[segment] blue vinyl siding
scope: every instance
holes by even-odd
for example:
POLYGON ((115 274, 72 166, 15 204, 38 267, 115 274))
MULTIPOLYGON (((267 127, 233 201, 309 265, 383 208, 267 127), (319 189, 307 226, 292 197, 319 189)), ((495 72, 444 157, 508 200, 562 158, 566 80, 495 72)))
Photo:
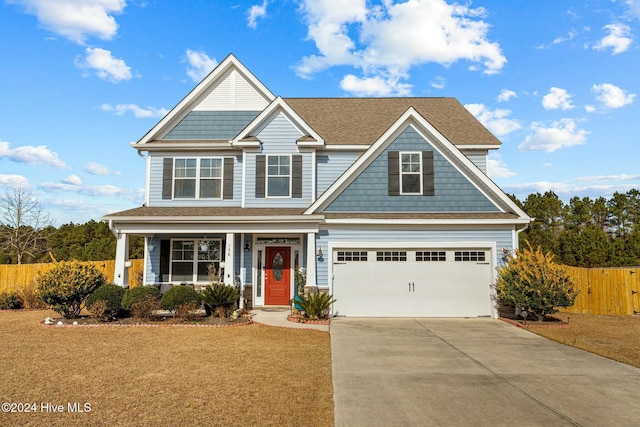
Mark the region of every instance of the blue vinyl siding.
POLYGON ((341 242, 363 242, 365 247, 367 242, 389 242, 393 243, 404 242, 422 242, 426 244, 448 242, 486 242, 491 245, 495 241, 498 254, 498 266, 502 265, 501 252, 503 248, 513 250, 512 236, 514 227, 460 227, 421 229, 404 227, 400 228, 376 228, 363 226, 358 228, 354 227, 350 229, 343 228, 339 229, 322 230, 317 234, 316 249, 323 249, 324 255, 322 259, 317 261, 317 282, 320 287, 329 287, 328 268, 328 263, 332 261, 332 254, 328 253, 328 243, 331 242, 334 247, 341 242))
POLYGON ((316 155, 316 172, 317 176, 316 189, 316 193, 318 197, 328 189, 357 159, 364 152, 335 152, 327 153, 323 152, 316 155))
POLYGON ((185 116, 174 128, 165 135, 162 139, 167 140, 230 140, 239 134, 261 111, 192 111, 185 116))
POLYGON ((246 152, 246 182, 245 207, 276 207, 280 208, 301 207, 308 207, 312 202, 311 198, 312 192, 312 156, 310 152, 299 152, 296 142, 302 135, 298 129, 287 119, 280 113, 260 131, 257 136, 262 143, 262 152, 246 152), (287 155, 285 154, 302 155, 302 198, 255 198, 256 155, 287 155))
POLYGON ((207 154, 200 152, 196 153, 175 153, 158 155, 150 154, 149 192, 149 206, 157 207, 176 206, 190 207, 203 206, 230 207, 237 207, 241 205, 242 189, 242 156, 237 153, 224 152, 207 154), (183 158, 188 157, 208 157, 206 156, 219 157, 234 157, 233 199, 208 200, 186 199, 173 200, 169 199, 162 199, 163 171, 163 161, 164 157, 179 157, 183 158))
POLYGON ((496 212, 500 210, 487 198, 459 171, 427 141, 420 136, 412 127, 408 128, 382 152, 324 211, 331 212, 496 212), (433 196, 412 195, 388 196, 388 151, 434 151, 434 178, 435 192, 433 196))

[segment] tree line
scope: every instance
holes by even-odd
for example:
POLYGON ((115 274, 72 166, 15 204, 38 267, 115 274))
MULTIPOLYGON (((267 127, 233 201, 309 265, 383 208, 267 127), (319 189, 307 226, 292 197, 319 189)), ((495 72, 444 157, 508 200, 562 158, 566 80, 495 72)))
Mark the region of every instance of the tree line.
MULTIPOLYGON (((596 199, 573 197, 566 205, 553 191, 531 194, 522 202, 514 196, 510 196, 533 220, 526 230, 519 233, 520 246, 524 247, 527 240, 533 248, 541 247, 544 252, 550 252, 555 255, 556 262, 571 266, 594 267, 640 266, 640 190, 634 189, 624 193, 617 192, 609 199, 602 197, 596 199)), ((68 223, 56 228, 51 223, 41 206, 27 190, 15 189, 0 199, 0 264, 32 263, 68 260, 90 261, 115 259, 116 240, 106 223, 91 220, 83 224, 68 223)), ((142 237, 131 235, 129 252, 132 259, 143 257, 144 242, 142 237)))
POLYGON ((625 193, 616 192, 610 199, 600 197, 595 199, 574 197, 565 204, 553 191, 531 194, 523 201, 519 201, 515 196, 510 196, 526 213, 534 219, 526 230, 520 233, 520 246, 524 247, 526 240, 535 248, 541 247, 543 251, 554 253, 556 262, 571 266, 586 267, 616 267, 640 265, 640 191, 635 188, 625 193))

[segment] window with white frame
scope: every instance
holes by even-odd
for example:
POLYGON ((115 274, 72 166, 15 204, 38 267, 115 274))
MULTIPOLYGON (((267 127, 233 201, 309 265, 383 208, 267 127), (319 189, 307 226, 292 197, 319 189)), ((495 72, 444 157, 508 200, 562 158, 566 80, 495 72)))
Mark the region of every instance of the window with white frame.
POLYGON ((174 180, 174 198, 201 199, 217 199, 222 198, 223 158, 175 158, 173 178, 174 180))
POLYGON ((291 197, 291 155, 269 155, 267 158, 267 171, 266 175, 267 197, 291 197))
POLYGON ((401 194, 422 194, 422 175, 421 152, 402 152, 400 155, 400 184, 401 194))
POLYGON ((204 240, 172 240, 171 247, 171 281, 176 282, 206 282, 215 281, 220 277, 220 271, 221 251, 222 243, 221 239, 208 239, 204 240))

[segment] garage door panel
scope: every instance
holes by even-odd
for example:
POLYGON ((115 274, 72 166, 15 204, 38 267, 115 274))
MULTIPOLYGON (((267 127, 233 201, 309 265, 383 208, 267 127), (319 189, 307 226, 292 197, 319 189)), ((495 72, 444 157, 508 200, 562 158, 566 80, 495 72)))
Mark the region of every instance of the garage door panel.
MULTIPOLYGON (((413 249, 401 250, 393 250, 395 258, 403 257, 404 261, 391 261, 390 250, 363 248, 356 251, 361 254, 366 254, 366 261, 335 262, 333 268, 333 292, 337 301, 334 305, 334 312, 339 315, 370 317, 464 317, 487 316, 491 314, 490 282, 492 277, 490 263, 485 261, 489 258, 490 251, 475 250, 436 250, 422 251, 413 249), (427 253, 442 255, 428 258, 427 253)), ((334 261, 337 256, 338 250, 334 254, 334 261)))

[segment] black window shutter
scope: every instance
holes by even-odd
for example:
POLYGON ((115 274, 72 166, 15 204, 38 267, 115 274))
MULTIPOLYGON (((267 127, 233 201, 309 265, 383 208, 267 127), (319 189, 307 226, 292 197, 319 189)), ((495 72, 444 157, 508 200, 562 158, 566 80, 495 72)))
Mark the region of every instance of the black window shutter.
POLYGON ((400 196, 399 169, 399 151, 388 151, 388 196, 400 196))
POLYGON ((163 158, 163 167, 162 190, 162 199, 172 199, 173 170, 173 158, 163 158))
POLYGON ((256 155, 256 168, 255 191, 255 198, 265 198, 265 155, 256 155))
POLYGON ((433 196, 435 192, 434 189, 434 156, 432 151, 422 151, 423 183, 423 195, 428 196, 433 196))
POLYGON ((160 276, 159 281, 164 282, 169 281, 170 265, 170 255, 171 257, 170 250, 171 250, 170 245, 170 240, 160 240, 160 276))
POLYGON ((224 159, 223 176, 223 199, 233 199, 233 187, 234 165, 234 157, 229 157, 224 159))
POLYGON ((293 155, 292 158, 292 198, 302 198, 302 155, 293 155))

